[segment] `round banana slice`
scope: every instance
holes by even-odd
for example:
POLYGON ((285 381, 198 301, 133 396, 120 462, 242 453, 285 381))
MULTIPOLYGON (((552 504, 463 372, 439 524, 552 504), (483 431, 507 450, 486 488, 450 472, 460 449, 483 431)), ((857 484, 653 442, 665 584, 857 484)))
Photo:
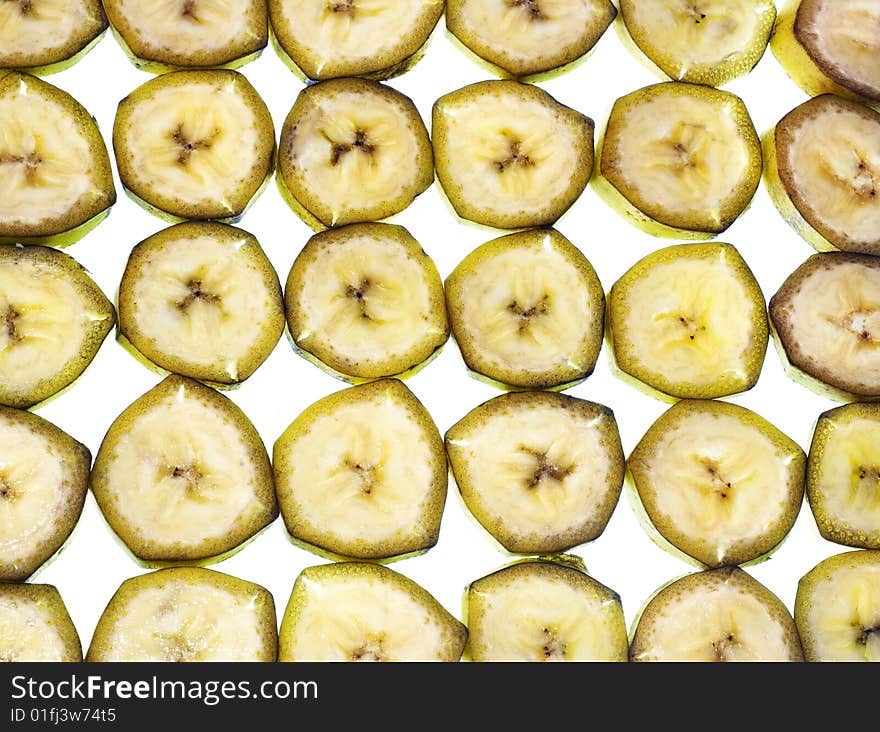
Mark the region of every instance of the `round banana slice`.
POLYGON ((116 319, 114 307, 84 269, 72 258, 56 250, 40 246, 0 245, 0 404, 26 409, 54 395, 77 379, 92 361, 116 319))
POLYGON ((565 106, 537 87, 508 80, 478 82, 441 97, 434 103, 432 132, 437 176, 453 208, 460 217, 488 226, 509 229, 553 224, 574 202, 584 190, 593 170, 593 120, 565 106))
POLYGON ((435 264, 405 228, 397 226, 365 223, 352 225, 314 235, 298 255, 289 274, 285 290, 286 315, 290 333, 297 347, 346 380, 370 379, 401 374, 423 363, 447 341, 449 332, 443 285, 435 264))
POLYGON ((860 104, 831 95, 823 95, 800 105, 782 119, 765 139, 767 165, 765 175, 768 190, 775 205, 796 231, 818 250, 825 251, 834 249, 880 255, 880 114, 860 104))
POLYGON ((880 662, 880 551, 855 551, 836 555, 822 561, 799 581, 795 604, 794 618, 803 644, 805 659, 811 661, 880 662))
POLYGON ((795 379, 833 399, 872 398, 880 397, 880 350, 876 347, 880 336, 880 260, 874 256, 838 252, 813 255, 790 276, 769 302, 770 320, 787 366, 795 379))
POLYGON ((257 57, 268 42, 268 21, 265 0, 104 0, 104 7, 119 41, 136 66, 144 70, 158 73, 174 69, 216 67, 237 68, 257 57))
POLYGON ((24 581, 59 550, 72 532, 81 514, 87 489, 91 455, 86 447, 51 423, 31 413, 0 406, 0 539, 0 581, 24 581))
POLYGON ((466 591, 466 615, 469 632, 466 656, 475 662, 495 662, 626 661, 628 648, 625 620, 619 596, 612 590, 598 582, 579 569, 547 561, 527 560, 507 567, 472 582, 466 591))
POLYGON ((97 455, 91 477, 91 488, 105 519, 135 557, 145 561, 200 561, 231 552, 274 520, 277 515, 270 461, 259 435, 244 413, 232 401, 210 388, 181 376, 172 375, 132 403, 111 425, 97 455))
POLYGON ((146 82, 120 102, 114 124, 113 141, 120 179, 136 200, 154 213, 163 212, 173 218, 236 220, 259 193, 272 172, 275 146, 273 122, 265 103, 244 76, 234 71, 215 69, 173 72, 146 82))
POLYGON ((449 429, 445 442, 452 470, 464 502, 483 527, 509 552, 535 554, 559 552, 595 539, 602 533, 618 501, 624 478, 624 458, 614 414, 605 406, 567 396, 548 392, 521 392, 501 395, 477 407, 449 429))
POLYGON ((376 79, 386 79, 406 72, 421 58, 428 40, 444 10, 443 0, 279 0, 268 0, 269 15, 276 49, 283 60, 296 71, 312 79, 321 80, 339 77, 360 76, 376 79))
POLYGON ((880 6, 872 0, 790 0, 780 15, 771 43, 771 48, 788 75, 811 96, 827 93, 839 94, 850 98, 880 101, 880 6))
POLYGON ((443 441, 428 412, 407 387, 395 379, 385 379, 349 388, 319 400, 296 418, 275 443, 273 462, 277 494, 288 533, 296 540, 331 556, 364 559, 384 559, 424 551, 436 544, 447 488, 447 466, 443 441))
POLYGON ((166 229, 148 238, 133 249, 119 288, 119 333, 142 355, 161 369, 220 385, 236 384, 249 377, 270 354, 283 332, 284 314, 281 287, 276 273, 254 236, 240 229, 215 222, 187 222, 166 229))
POLYGON ((700 400, 685 400, 674 405, 651 426, 631 454, 628 463, 639 499, 654 529, 675 549, 708 567, 746 563, 766 555, 782 542, 795 522, 803 498, 806 458, 800 447, 763 418, 747 409, 727 402, 700 400))
POLYGON ((262 586, 222 573, 202 568, 177 567, 164 569, 125 580, 111 599, 98 622, 86 658, 87 662, 274 662, 277 658, 276 612, 272 595, 262 586))
POLYGON ((813 437, 808 460, 806 493, 820 533, 827 540, 858 548, 880 549, 880 444, 880 404, 856 403, 830 410, 820 415, 813 437))
POLYGON ((100 39, 109 25, 100 0, 9 0, 0 2, 0 69, 20 69, 36 74, 49 74, 64 70, 80 60, 100 39))
POLYGON ((83 656, 80 638, 58 591, 54 586, 48 585, 0 583, 0 662, 82 662, 83 656))
POLYGON ((750 72, 763 56, 776 20, 776 9, 773 0, 621 0, 621 14, 626 28, 637 49, 664 74, 673 80, 717 86, 750 72))
POLYGON ((329 661, 345 662, 415 661, 456 662, 461 658, 468 630, 422 587, 403 575, 377 564, 355 562, 307 567, 297 578, 281 623, 279 661, 329 661))
POLYGON ((554 229, 541 229, 516 233, 493 240, 477 248, 459 264, 446 281, 447 304, 452 330, 466 364, 473 372, 505 385, 537 389, 571 385, 592 373, 602 345, 605 302, 602 286, 592 266, 579 250, 554 229))
POLYGON ((17 73, 0 74, 0 243, 49 243, 61 246, 76 241, 105 218, 116 198, 108 152, 94 119, 74 98, 61 90, 35 77, 17 73))
POLYGON ((373 81, 347 78, 328 81, 306 87, 299 95, 284 123, 279 144, 277 181, 282 195, 294 211, 315 231, 351 223, 379 220, 401 211, 433 183, 433 157, 427 130, 412 101, 396 90, 373 81))
POLYGON ((695 84, 667 82, 640 89, 617 100, 611 112, 600 151, 600 175, 594 182, 597 193, 631 222, 653 235, 692 238, 708 238, 727 229, 749 204, 760 181, 762 166, 761 145, 748 111, 740 98, 730 93, 695 84))
POLYGON ((641 613, 634 632, 630 652, 632 661, 675 662, 799 662, 804 660, 800 639, 793 619, 786 607, 771 591, 738 567, 722 567, 685 576, 662 587, 648 602, 641 613))
POLYGON ((765 301, 752 272, 735 248, 727 243, 675 245, 652 253, 633 266, 610 290, 608 311, 610 339, 617 367, 625 374, 663 395, 678 398, 715 398, 749 390, 758 381, 767 348, 769 331, 765 301))
POLYGON ((617 15, 617 10, 610 0, 447 0, 446 27, 469 50, 513 77, 522 77, 557 69, 582 57, 592 49, 617 15))

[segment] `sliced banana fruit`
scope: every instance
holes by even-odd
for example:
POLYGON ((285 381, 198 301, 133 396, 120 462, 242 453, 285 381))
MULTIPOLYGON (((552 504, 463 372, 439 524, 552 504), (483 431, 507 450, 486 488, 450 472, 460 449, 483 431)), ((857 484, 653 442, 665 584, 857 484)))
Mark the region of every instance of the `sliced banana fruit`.
POLYGON ((679 398, 714 398, 744 391, 755 385, 760 374, 768 342, 768 325, 765 301, 752 272, 735 248, 727 243, 675 245, 652 253, 633 266, 610 290, 608 311, 610 339, 616 364, 624 373, 664 395, 679 398))
POLYGON ((784 604, 762 584, 737 567, 723 567, 687 575, 664 586, 649 601, 641 613, 635 629, 630 652, 632 661, 704 662, 798 662, 803 660, 803 652, 795 623, 784 604))
POLYGON ((771 299, 769 307, 770 320, 788 366, 793 370, 795 379, 835 399, 849 400, 853 397, 870 398, 880 397, 880 350, 876 347, 880 336, 880 260, 873 256, 847 253, 823 253, 812 256, 793 273, 771 299))
POLYGON ((593 170, 593 120, 561 104, 538 87, 507 80, 478 82, 441 97, 434 103, 432 132, 437 176, 452 206, 460 217, 488 226, 509 229, 553 224, 574 202, 584 190, 593 170))
POLYGON ((164 569, 126 580, 112 597, 98 622, 85 660, 91 662, 274 662, 277 658, 276 612, 272 595, 262 586, 222 573, 201 568, 178 567, 164 569))
POLYGON ((131 404, 112 424, 98 452, 91 478, 91 486, 99 507, 111 527, 135 556, 144 561, 201 561, 231 552, 274 520, 278 511, 273 490, 271 466, 259 434, 244 414, 232 401, 210 388, 182 376, 172 375, 131 404))
POLYGON ((618 501, 624 478, 624 458, 614 414, 605 406, 567 396, 548 392, 520 392, 499 396, 474 409, 446 432, 446 446, 452 470, 464 502, 483 527, 508 551, 532 554, 559 552, 597 538, 603 531, 618 501))
POLYGON ((53 424, 31 413, 0 406, 0 525, 0 581, 22 581, 29 577, 62 547, 78 522, 86 497, 91 456, 88 449, 53 424))
POLYGON ((880 114, 860 104, 831 95, 823 95, 801 105, 785 116, 765 138, 767 165, 765 177, 771 198, 785 219, 811 244, 821 252, 834 249, 880 255, 880 114))
POLYGON ((40 246, 0 245, 0 377, 0 404, 26 409, 52 396, 73 382, 90 364, 116 319, 114 307, 84 269, 72 258, 56 250, 40 246))
POLYGON ((639 499, 653 527, 665 541, 684 554, 709 568, 750 562, 773 550, 785 538, 795 521, 804 495, 805 455, 799 446, 763 418, 743 407, 721 401, 685 400, 674 405, 651 426, 628 458, 628 464, 639 499))
POLYGON ((271 175, 275 148, 273 123, 265 103, 244 76, 234 71, 214 69, 168 73, 145 83, 120 102, 114 124, 113 141, 120 179, 133 196, 155 213, 163 212, 173 218, 216 219, 231 221, 239 218, 271 175))
POLYGON ((346 0, 331 2, 327 0, 268 0, 271 27, 279 54, 288 65, 311 79, 322 80, 339 77, 356 76, 384 79, 404 73, 420 59, 429 38, 444 10, 444 0, 346 0))
POLYGON ((100 0, 7 0, 0 3, 0 69, 19 69, 38 74, 48 74, 66 69, 87 53, 98 41, 109 25, 100 0))
POLYGON ((467 637, 467 628, 449 613, 423 588, 403 575, 376 564, 356 562, 307 567, 297 578, 281 624, 279 658, 281 662, 300 661, 420 661, 455 662, 460 659, 467 637))
POLYGON ((249 377, 270 354, 283 332, 284 313, 281 289, 277 274, 254 236, 240 229, 215 222, 187 222, 166 229, 148 238, 133 249, 121 281, 118 298, 120 333, 138 352, 162 369, 211 383, 226 385, 238 383, 249 377))
POLYGON ((435 264, 405 228, 386 224, 364 223, 323 232, 312 237, 295 260, 285 287, 286 316, 291 336, 297 347, 346 380, 369 379, 401 374, 423 363, 447 341, 449 332, 443 285, 435 264))
POLYGON ((442 439, 426 409, 403 383, 393 379, 384 379, 346 389, 319 400, 299 415, 275 442, 273 461, 277 493, 286 527, 293 538, 329 555, 362 559, 383 559, 427 550, 437 542, 447 486, 447 463, 442 439))
POLYGON ((118 39, 135 64, 146 71, 159 72, 180 68, 217 67, 236 68, 257 57, 268 42, 268 20, 265 0, 103 0, 104 7, 118 39))
POLYGON ((621 14, 627 31, 638 49, 654 65, 673 80, 718 86, 751 71, 764 54, 776 19, 776 9, 773 0, 621 0, 621 14))
POLYGON ((512 565, 472 582, 466 591, 466 614, 469 633, 466 654, 471 661, 494 662, 626 661, 628 648, 625 620, 619 595, 576 568, 548 561, 528 560, 512 565))
POLYGON ((0 243, 37 243, 68 244, 78 239, 103 219, 116 199, 108 153, 95 121, 75 99, 61 90, 35 77, 17 73, 0 74, 0 243))
POLYGON ((880 549, 880 448, 880 404, 856 403, 830 410, 820 416, 814 432, 809 455, 806 493, 820 532, 827 540, 858 548, 880 549))
POLYGON ((616 16, 618 9, 608 0, 447 0, 446 25, 449 31, 471 51, 511 76, 520 77, 546 72, 568 64, 583 56, 593 48, 616 16))
POLYGON ((83 654, 79 636, 60 595, 54 586, 48 585, 0 583, 0 662, 82 662, 83 654))
POLYGON ((749 204, 760 181, 762 166, 761 145, 748 111, 740 98, 730 93, 695 84, 667 82, 640 89, 616 100, 600 148, 600 176, 593 182, 597 192, 632 223, 655 235, 694 238, 708 238, 727 229, 749 204))
POLYGON ((557 231, 550 229, 537 229, 509 235, 493 240, 477 248, 462 261, 446 280, 447 306, 454 336, 468 367, 478 374, 506 385, 530 388, 545 388, 571 385, 592 373, 602 345, 605 301, 603 289, 592 266, 582 253, 557 231))

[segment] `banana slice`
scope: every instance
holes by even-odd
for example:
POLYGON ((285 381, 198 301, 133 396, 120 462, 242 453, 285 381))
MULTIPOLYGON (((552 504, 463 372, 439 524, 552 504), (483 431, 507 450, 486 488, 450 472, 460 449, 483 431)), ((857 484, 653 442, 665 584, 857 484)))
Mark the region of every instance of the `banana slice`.
POLYGON ((95 121, 75 99, 61 90, 32 76, 16 73, 0 74, 0 243, 48 243, 63 245, 76 241, 105 218, 116 199, 108 153, 95 121))
POLYGON ((795 522, 804 494, 805 455, 799 446, 763 418, 743 407, 720 401, 687 400, 676 403, 652 425, 630 455, 628 464, 639 499, 652 525, 664 540, 681 552, 709 568, 749 562, 768 553, 781 543, 795 522))
POLYGON ((574 202, 584 190, 593 170, 593 120, 565 106, 537 87, 506 79, 473 84, 441 97, 434 103, 432 132, 437 176, 456 213, 462 218, 497 228, 509 229, 553 224, 574 202))
POLYGON ((0 526, 0 581, 18 581, 27 579, 62 547, 78 522, 85 500, 91 457, 87 448, 51 423, 31 413, 0 406, 0 526))
POLYGON ((60 595, 54 586, 29 584, 0 584, 0 662, 83 662, 83 653, 79 636, 60 595))
POLYGON ((173 218, 236 220, 259 193, 272 172, 275 146, 272 119, 264 102, 245 77, 235 71, 215 69, 173 72, 146 82, 120 102, 114 124, 113 143, 121 181, 133 197, 154 213, 163 212, 173 218))
POLYGON ((134 63, 145 71, 160 72, 181 68, 204 67, 237 68, 257 57, 268 42, 268 22, 265 0, 104 0, 104 7, 119 41, 134 63))
POLYGON ((617 15, 617 10, 610 0, 447 0, 446 27, 469 50, 513 77, 522 77, 557 69, 583 56, 593 48, 617 15))
POLYGON ((860 403, 846 405, 826 412, 820 415, 813 437, 809 455, 807 474, 807 496, 820 532, 827 540, 858 548, 880 549, 880 418, 880 405, 860 403))
POLYGON ((307 567, 297 578, 281 624, 279 661, 420 661, 455 662, 460 659, 467 637, 467 629, 451 615, 423 588, 403 575, 376 564, 355 562, 307 567))
POLYGON ((74 381, 90 364, 116 319, 114 307, 84 269, 72 258, 56 250, 40 246, 0 245, 0 355, 0 404, 21 408, 28 408, 54 395, 74 381))
POLYGON ((370 379, 401 374, 423 363, 447 341, 449 332, 443 285, 435 264, 405 228, 385 224, 354 224, 315 235, 298 255, 289 274, 285 290, 286 315, 290 333, 297 347, 346 380, 370 379))
POLYGON ((86 658, 90 662, 274 662, 277 658, 276 612, 272 595, 262 586, 222 573, 202 568, 176 567, 157 571, 126 580, 112 597, 98 622, 86 658))
POLYGON ((854 397, 871 398, 880 396, 880 350, 876 347, 880 336, 880 260, 870 255, 843 253, 824 253, 814 255, 792 273, 770 301, 769 314, 784 360, 795 379, 831 398, 845 401, 854 397))
POLYGON ((320 80, 349 76, 361 76, 377 79, 386 79, 406 72, 421 58, 428 40, 444 10, 444 0, 345 0, 330 2, 326 0, 268 0, 269 15, 276 49, 283 60, 296 71, 312 79, 320 80))
POLYGON ((504 568, 471 583, 466 592, 466 614, 469 632, 466 654, 470 660, 480 662, 626 661, 628 647, 625 621, 619 595, 578 569, 547 561, 527 560, 504 568))
POLYGON ((610 290, 608 311, 610 339, 616 364, 621 371, 663 395, 679 398, 713 398, 742 392, 754 386, 760 374, 768 342, 768 325, 765 300, 751 270, 732 245, 711 243, 672 246, 650 254, 629 270, 610 290))
POLYGON ((740 98, 730 93, 699 85, 667 82, 640 89, 616 100, 600 148, 600 176, 593 182, 597 193, 631 222, 654 235, 693 238, 708 238, 727 229, 750 203, 761 178, 762 156, 760 142, 747 109, 740 98))
POLYGON ((790 0, 780 14, 771 43, 771 48, 788 75, 811 96, 827 93, 832 93, 856 99, 880 100, 880 7, 872 0, 790 0))
POLYGON ((589 261, 563 236, 553 229, 539 229, 504 236, 478 247, 459 264, 446 281, 447 305, 453 333, 466 363, 472 371, 505 385, 530 388, 545 388, 571 385, 592 373, 602 345, 605 299, 601 284, 589 261))
POLYGON ((621 0, 621 14, 626 28, 637 49, 664 74, 674 80, 718 86, 750 72, 764 54, 776 19, 776 9, 773 0, 621 0))
POLYGON ((559 552, 595 539, 602 533, 618 501, 624 478, 624 458, 614 414, 605 406, 563 395, 544 392, 522 392, 501 395, 474 409, 446 432, 446 446, 452 470, 465 504, 480 523, 507 551, 534 554, 559 552))
POLYGON ((635 629, 630 652, 632 661, 699 662, 803 662, 803 652, 795 623, 784 604, 762 584, 737 567, 722 567, 717 569, 687 575, 664 586, 649 600, 640 616, 635 629))
POLYGON ((328 81, 306 87, 300 94, 285 121, 279 144, 277 181, 282 195, 291 207, 309 226, 318 231, 331 227, 386 218, 403 210, 433 182, 433 158, 427 130, 412 100, 391 88, 369 80, 348 78, 328 81))
POLYGON ((286 527, 293 538, 329 555, 364 559, 384 559, 427 550, 437 542, 447 486, 447 467, 442 438, 427 411, 413 394, 398 380, 385 379, 346 389, 319 400, 296 418, 274 444, 273 463, 277 493, 286 527))
POLYGON ((49 74, 64 70, 82 58, 100 39, 109 25, 100 0, 14 0, 0 2, 0 69, 19 69, 38 74, 49 74))
POLYGON ((132 403, 112 424, 98 452, 91 477, 91 486, 99 507, 111 527, 135 556, 144 561, 200 561, 231 552, 274 520, 278 511, 273 490, 271 466, 260 436, 245 415, 232 401, 210 388, 182 376, 172 375, 132 403))
POLYGON ((810 661, 880 662, 880 551, 855 551, 836 555, 821 562, 800 580, 796 596, 794 617, 802 640, 805 658, 810 661))
POLYGON ((783 217, 811 244, 821 252, 834 249, 880 255, 880 114, 861 105, 832 95, 823 95, 801 105, 784 117, 764 139, 767 163, 765 177, 770 195, 783 217))
POLYGON ((284 316, 281 287, 276 273, 254 236, 238 228, 211 222, 187 222, 165 229, 137 245, 130 256, 119 289, 119 333, 141 354, 162 369, 211 383, 226 385, 238 383, 249 377, 270 354, 283 332, 284 316))

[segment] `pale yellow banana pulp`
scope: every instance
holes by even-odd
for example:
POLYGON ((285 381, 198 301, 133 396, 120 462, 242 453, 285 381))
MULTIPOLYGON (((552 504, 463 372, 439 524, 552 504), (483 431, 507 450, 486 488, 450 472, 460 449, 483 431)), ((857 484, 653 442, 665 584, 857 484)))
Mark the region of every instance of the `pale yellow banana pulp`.
POLYGON ((0 662, 59 662, 69 660, 67 643, 58 631, 50 606, 37 601, 6 595, 0 595, 0 662))

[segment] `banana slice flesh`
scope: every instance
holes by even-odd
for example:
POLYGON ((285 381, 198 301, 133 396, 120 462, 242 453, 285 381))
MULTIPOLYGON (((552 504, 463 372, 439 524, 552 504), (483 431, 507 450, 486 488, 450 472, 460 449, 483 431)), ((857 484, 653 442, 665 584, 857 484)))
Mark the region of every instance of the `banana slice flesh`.
POLYGON ((303 412, 274 444, 274 464, 276 488, 287 528, 294 538, 333 555, 369 559, 386 558, 427 549, 436 544, 447 485, 447 468, 442 439, 425 408, 401 382, 386 378, 339 392, 320 400, 303 412))
POLYGON ((505 384, 535 388, 557 386, 583 379, 592 372, 601 349, 605 306, 604 292, 592 266, 579 250, 555 230, 540 229, 514 234, 493 240, 479 247, 460 263, 446 281, 447 305, 453 333, 466 363, 473 371, 505 384))
POLYGON ((341 2, 328 2, 324 0, 268 0, 272 29, 284 54, 311 79, 327 79, 346 76, 370 76, 374 78, 385 78, 405 70, 427 41, 443 12, 443 0, 345 0, 341 2))
POLYGON ((464 501, 476 518, 508 551, 527 553, 555 553, 596 538, 604 530, 619 497, 624 475, 623 453, 613 413, 604 406, 562 395, 543 392, 521 392, 499 396, 472 411, 447 431, 446 444, 451 466, 464 501))
POLYGON ((223 662, 275 661, 277 645, 274 602, 268 591, 261 586, 221 573, 199 568, 170 568, 126 580, 113 597, 99 620, 87 657, 90 662, 223 662))
POLYGON ((437 175, 456 213, 463 218, 485 225, 508 229, 552 224, 571 206, 585 188, 593 169, 593 120, 561 104, 543 90, 533 86, 505 80, 480 82, 440 97, 434 104, 432 129, 437 175))
POLYGON ((523 76, 547 71, 569 63, 586 54, 598 41, 618 13, 610 0, 450 0, 447 4, 446 27, 470 50, 514 76, 523 76))
POLYGON ((637 661, 744 662, 769 661, 803 661, 801 645, 793 619, 781 601, 766 588, 737 567, 725 567, 686 576, 662 588, 648 603, 640 616, 631 644, 631 660, 637 661))
POLYGON ((671 407, 646 433, 629 458, 629 465, 639 497, 652 524, 664 539, 681 551, 706 566, 714 567, 751 561, 770 551, 781 542, 793 525, 803 498, 805 455, 799 446, 755 413, 736 405, 718 401, 684 400, 671 407))
POLYGON ((467 655, 472 661, 527 662, 627 661, 627 642, 625 620, 618 595, 580 570, 549 562, 528 560, 505 568, 471 583, 466 594, 467 619, 469 630, 467 655))
POLYGON ((428 592, 407 577, 379 565, 355 562, 308 567, 297 578, 281 624, 279 661, 425 661, 454 662, 460 660, 468 630, 447 612, 428 592))
POLYGON ((291 334, 297 346, 314 355, 333 370, 350 378, 377 378, 401 373, 425 360, 446 342, 449 331, 442 281, 434 263, 405 229, 385 224, 353 224, 315 235, 296 258, 287 281, 285 292, 286 313, 291 334))
POLYGON ((0 662, 81 662, 83 658, 79 637, 60 595, 55 587, 49 585, 19 584, 1 584, 0 589, 0 662))

